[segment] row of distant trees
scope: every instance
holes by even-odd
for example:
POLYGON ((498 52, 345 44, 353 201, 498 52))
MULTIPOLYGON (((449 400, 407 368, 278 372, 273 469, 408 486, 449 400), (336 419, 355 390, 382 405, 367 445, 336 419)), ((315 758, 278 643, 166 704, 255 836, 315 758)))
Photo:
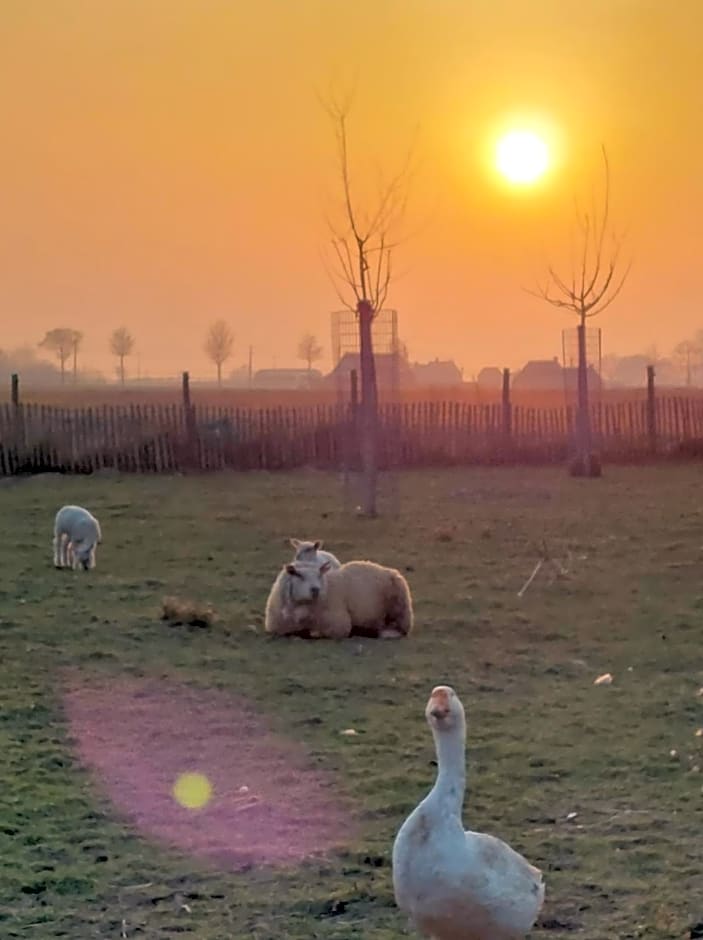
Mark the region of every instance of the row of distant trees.
MULTIPOLYGON (((602 377, 607 385, 613 387, 641 387, 646 381, 646 365, 655 365, 658 385, 667 386, 703 386, 703 329, 691 338, 678 343, 667 356, 654 346, 637 353, 625 355, 607 354, 602 358, 602 377)), ((0 350, 0 381, 6 383, 13 372, 21 373, 24 384, 30 386, 54 385, 61 381, 61 373, 54 363, 37 355, 36 347, 26 346, 11 350, 0 350)), ((110 338, 110 349, 120 361, 116 370, 118 379, 123 382, 126 378, 126 359, 133 353, 135 346, 133 338, 124 328, 117 328, 110 338)), ((322 355, 322 348, 312 334, 306 334, 298 344, 298 356, 310 371, 322 355)), ((100 372, 81 369, 77 378, 84 384, 102 384, 107 380, 100 372)), ((228 380, 245 386, 248 374, 247 365, 228 372, 228 380)), ((407 359, 406 344, 400 343, 399 355, 407 359)), ((64 363, 72 367, 72 354, 64 363)))
MULTIPOLYGON (((222 369, 227 360, 232 357, 234 346, 234 336, 228 324, 223 320, 216 320, 209 329, 204 348, 206 355, 215 366, 218 385, 222 383, 222 369)), ((323 349, 313 334, 305 334, 299 341, 297 354, 299 359, 305 361, 308 371, 311 372, 314 363, 322 357, 323 349)))
MULTIPOLYGON (((38 345, 55 356, 58 361, 61 383, 65 381, 68 363, 71 362, 74 382, 78 377, 78 357, 84 336, 82 332, 69 327, 58 327, 48 331, 38 345)), ((117 357, 119 363, 117 372, 123 384, 125 380, 125 360, 133 352, 135 345, 134 338, 125 327, 119 327, 112 332, 109 343, 110 352, 117 357)))
POLYGON ((679 342, 668 355, 664 355, 655 347, 651 347, 642 353, 622 356, 611 354, 604 356, 601 364, 602 376, 606 384, 613 386, 638 386, 643 384, 646 366, 654 365, 659 383, 665 385, 684 385, 689 387, 703 384, 703 330, 699 330, 693 337, 679 342))
MULTIPOLYGON (((216 367, 218 386, 222 381, 222 367, 232 355, 234 346, 234 335, 225 320, 218 320, 213 323, 208 332, 204 348, 206 354, 216 367)), ((312 370, 313 364, 322 357, 323 349, 313 334, 305 334, 298 343, 298 358, 306 362, 308 372, 312 370)))
MULTIPOLYGON (((47 332, 37 347, 50 353, 57 361, 58 369, 37 358, 30 347, 8 353, 0 351, 0 373, 16 371, 22 371, 26 381, 38 383, 55 380, 57 376, 62 384, 69 373, 77 383, 79 372, 79 355, 84 337, 82 332, 68 327, 57 327, 47 332)), ((234 334, 226 322, 220 318, 209 327, 204 346, 205 354, 215 366, 218 384, 221 384, 223 366, 232 357, 234 349, 234 334)), ((123 385, 126 380, 126 361, 135 352, 136 340, 126 327, 122 326, 113 330, 109 339, 109 351, 117 359, 116 376, 123 385)), ((322 356, 323 350, 316 337, 308 333, 300 339, 297 350, 298 358, 305 361, 308 372, 322 356)), ((90 378, 93 382, 97 377, 91 374, 90 378)))

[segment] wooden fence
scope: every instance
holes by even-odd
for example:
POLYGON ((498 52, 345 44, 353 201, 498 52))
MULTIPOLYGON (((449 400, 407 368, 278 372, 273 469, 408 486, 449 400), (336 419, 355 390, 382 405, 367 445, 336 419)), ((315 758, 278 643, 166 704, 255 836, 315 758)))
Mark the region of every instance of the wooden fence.
MULTIPOLYGON (((259 409, 205 407, 193 404, 108 406, 69 409, 16 402, 0 406, 0 475, 49 471, 88 473, 107 468, 135 472, 289 469, 308 465, 326 469, 356 468, 359 457, 354 408, 348 404, 259 409)), ((574 414, 573 408, 533 408, 504 404, 473 405, 458 401, 384 404, 380 409, 380 465, 385 468, 495 463, 561 462, 569 456, 573 440, 574 414)), ((595 404, 591 413, 595 444, 603 459, 617 461, 637 460, 660 454, 703 454, 703 398, 659 397, 641 401, 595 404)))

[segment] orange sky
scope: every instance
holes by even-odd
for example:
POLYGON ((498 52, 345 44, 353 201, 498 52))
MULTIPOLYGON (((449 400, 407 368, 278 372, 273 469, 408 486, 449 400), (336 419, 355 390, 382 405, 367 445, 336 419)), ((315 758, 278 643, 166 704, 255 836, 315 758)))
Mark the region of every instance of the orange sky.
POLYGON ((315 95, 333 80, 359 79, 350 129, 358 174, 366 171, 368 157, 394 170, 419 126, 408 227, 414 233, 395 261, 405 273, 389 294, 412 358, 455 357, 469 375, 483 364, 518 365, 527 358, 557 354, 566 317, 525 294, 549 256, 558 258, 574 191, 598 173, 599 141, 606 141, 613 169, 613 215, 629 228, 628 250, 636 262, 623 296, 601 318, 604 352, 638 350, 655 343, 662 352, 703 325, 698 274, 703 233, 703 70, 699 64, 703 9, 700 0, 372 0, 255 0, 3 0, 0 10, 0 302, 3 347, 37 342, 50 327, 61 324, 85 331, 85 362, 113 374, 106 341, 113 327, 125 324, 137 337, 143 373, 209 372, 202 345, 207 324, 218 316, 229 320, 237 338, 233 366, 243 362, 252 343, 257 367, 295 365, 297 339, 310 329, 330 352, 329 311, 339 306, 318 256, 326 234, 323 213, 334 184, 332 132, 315 95), (500 183, 482 159, 495 123, 524 114, 545 116, 562 141, 560 164, 537 187, 520 194, 500 183))

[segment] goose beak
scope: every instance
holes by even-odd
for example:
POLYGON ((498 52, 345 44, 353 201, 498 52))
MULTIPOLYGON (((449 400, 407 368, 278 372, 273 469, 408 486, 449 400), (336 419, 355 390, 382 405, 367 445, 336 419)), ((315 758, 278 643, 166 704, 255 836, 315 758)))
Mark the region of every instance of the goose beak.
POLYGON ((447 718, 451 711, 451 691, 448 687, 438 686, 432 692, 428 704, 428 713, 433 719, 440 720, 447 718))
POLYGON ((445 707, 439 706, 435 706, 430 709, 430 716, 438 720, 445 718, 449 715, 449 709, 445 707))

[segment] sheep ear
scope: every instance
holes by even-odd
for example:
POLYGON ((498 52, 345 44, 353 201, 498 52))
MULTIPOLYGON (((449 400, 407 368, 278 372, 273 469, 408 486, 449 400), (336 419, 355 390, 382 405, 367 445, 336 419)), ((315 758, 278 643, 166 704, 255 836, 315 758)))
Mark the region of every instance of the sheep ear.
POLYGON ((319 550, 322 546, 323 544, 322 540, 315 540, 313 544, 315 550, 319 550))
POLYGON ((327 561, 319 568, 320 574, 324 574, 329 570, 331 565, 329 561, 327 561))
POLYGON ((298 572, 294 564, 288 564, 284 567, 288 574, 297 576, 298 572))
POLYGON ((299 539, 295 538, 289 538, 288 541, 291 546, 296 549, 299 548, 300 544, 301 544, 299 539))

